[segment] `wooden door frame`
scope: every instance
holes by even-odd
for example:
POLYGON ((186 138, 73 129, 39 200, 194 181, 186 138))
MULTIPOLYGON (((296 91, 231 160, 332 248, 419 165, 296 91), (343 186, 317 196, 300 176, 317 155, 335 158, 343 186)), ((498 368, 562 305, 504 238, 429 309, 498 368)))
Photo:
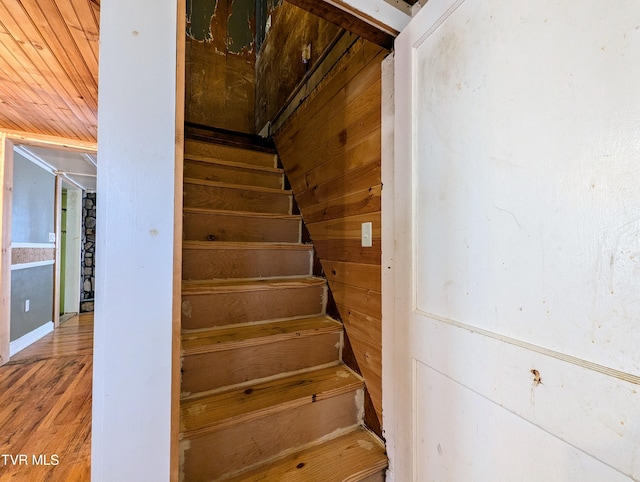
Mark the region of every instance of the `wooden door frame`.
POLYGON ((385 435, 389 464, 386 480, 390 482, 412 480, 416 473, 415 447, 416 443, 414 427, 408 421, 407 414, 413 414, 415 407, 407 397, 413 398, 413 390, 416 373, 416 363, 407 351, 412 345, 410 317, 416 302, 414 288, 414 256, 413 235, 415 216, 413 202, 415 185, 413 167, 414 157, 413 78, 411 52, 425 37, 433 32, 464 0, 444 0, 428 6, 426 12, 418 11, 422 16, 421 22, 431 24, 425 35, 415 27, 416 23, 409 23, 396 39, 394 52, 383 62, 382 89, 382 180, 384 187, 382 201, 383 382, 383 406, 385 435))
POLYGON ((0 132, 0 184, 2 188, 0 192, 0 211, 1 215, 0 230, 0 366, 8 362, 10 357, 10 311, 11 289, 11 226, 12 204, 13 174, 13 143, 7 137, 6 133, 0 132))
POLYGON ((185 86, 186 64, 186 0, 177 0, 176 53, 176 123, 174 197, 174 245, 173 268, 172 357, 171 404, 170 481, 178 482, 180 478, 180 449, 179 445, 180 425, 181 362, 181 337, 182 273, 183 190, 184 147, 185 127, 185 86))

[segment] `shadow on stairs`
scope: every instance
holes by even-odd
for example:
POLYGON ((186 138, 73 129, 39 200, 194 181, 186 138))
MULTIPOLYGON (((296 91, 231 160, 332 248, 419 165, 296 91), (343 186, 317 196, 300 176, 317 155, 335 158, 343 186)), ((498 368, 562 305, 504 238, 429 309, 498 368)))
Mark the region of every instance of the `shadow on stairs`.
POLYGON ((277 153, 262 146, 257 150, 191 138, 185 142, 182 325, 182 357, 180 470, 183 481, 383 481, 387 460, 382 442, 363 426, 364 380, 342 363, 343 325, 326 315, 327 285, 324 279, 312 276, 313 246, 301 243, 302 217, 292 214, 293 196, 285 187, 284 172, 277 167, 277 153))

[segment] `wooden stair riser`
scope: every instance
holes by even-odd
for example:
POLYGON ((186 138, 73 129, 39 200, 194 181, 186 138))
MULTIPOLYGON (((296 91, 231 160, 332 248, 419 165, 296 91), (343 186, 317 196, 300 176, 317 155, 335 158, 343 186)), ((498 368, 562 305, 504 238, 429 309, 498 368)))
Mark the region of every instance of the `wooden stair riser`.
POLYGON ((208 328, 233 324, 307 316, 323 314, 326 289, 324 286, 309 286, 302 288, 289 288, 283 287, 279 289, 235 292, 223 292, 194 295, 182 295, 182 327, 187 330, 208 328))
POLYGON ((268 247, 256 249, 231 248, 216 249, 212 244, 212 249, 183 249, 183 280, 196 280, 242 278, 284 277, 289 276, 307 276, 312 274, 312 251, 310 246, 306 249, 293 248, 272 249, 268 247))
POLYGON ((184 206, 188 208, 201 208, 266 213, 291 214, 292 195, 284 191, 280 192, 265 192, 257 190, 245 190, 227 186, 215 186, 193 183, 184 183, 184 206))
POLYGON ((333 332, 282 340, 270 344, 267 339, 261 344, 203 354, 184 356, 182 366, 182 394, 197 393, 267 377, 309 368, 338 361, 340 356, 341 334, 333 332))
POLYGON ((207 162, 186 159, 184 163, 184 177, 235 184, 258 186, 270 188, 281 189, 284 187, 284 179, 283 174, 275 172, 267 172, 251 169, 207 162))
POLYGON ((284 218, 235 215, 227 214, 212 214, 185 212, 183 220, 183 231, 185 240, 202 241, 210 240, 211 235, 216 241, 235 242, 282 242, 295 243, 300 242, 301 230, 301 220, 297 218, 284 218))
POLYGON ((184 439, 181 443, 181 450, 184 461, 184 480, 215 480, 226 474, 235 472, 246 468, 248 464, 256 464, 276 456, 284 451, 308 444, 315 440, 338 430, 354 426, 359 423, 362 404, 362 391, 358 390, 275 414, 191 439, 184 439))
POLYGON ((258 166, 269 167, 273 168, 277 167, 277 158, 275 154, 271 153, 254 151, 250 150, 190 139, 186 139, 185 144, 185 156, 192 155, 203 156, 220 159, 232 162, 241 163, 258 166))

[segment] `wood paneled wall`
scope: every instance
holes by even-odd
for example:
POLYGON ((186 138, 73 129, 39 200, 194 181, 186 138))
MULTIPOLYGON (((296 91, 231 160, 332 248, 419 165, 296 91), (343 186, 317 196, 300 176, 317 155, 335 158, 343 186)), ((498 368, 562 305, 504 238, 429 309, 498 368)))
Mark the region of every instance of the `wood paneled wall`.
POLYGON ((267 32, 256 61, 256 132, 260 131, 267 122, 272 120, 284 105, 291 94, 309 71, 321 60, 323 55, 342 31, 342 29, 287 2, 280 2, 268 12, 271 17, 271 27, 267 32), (311 44, 311 57, 307 63, 302 63, 302 48, 311 44))
POLYGON ((187 22, 185 54, 185 121, 191 123, 248 133, 254 133, 255 65, 255 0, 190 0, 187 4, 187 22))
POLYGON ((86 141, 95 143, 97 134, 99 32, 100 10, 100 0, 12 0, 0 2, 0 127, 4 130, 86 141))
POLYGON ((379 421, 382 413, 381 372, 381 168, 381 61, 389 52, 364 40, 358 40, 314 92, 274 136, 280 157, 332 291, 379 421), (362 222, 373 222, 373 248, 361 247, 361 226, 362 222))

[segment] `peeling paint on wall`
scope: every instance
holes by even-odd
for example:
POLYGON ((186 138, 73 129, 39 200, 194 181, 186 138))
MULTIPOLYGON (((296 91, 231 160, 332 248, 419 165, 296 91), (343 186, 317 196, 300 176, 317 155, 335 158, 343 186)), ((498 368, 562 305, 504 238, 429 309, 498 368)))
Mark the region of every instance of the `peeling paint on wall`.
POLYGON ((255 13, 255 0, 236 0, 231 2, 228 24, 227 48, 229 53, 240 54, 244 52, 252 52, 255 42, 254 33, 255 13))
POLYGON ((203 125, 250 133, 254 133, 255 63, 255 0, 189 0, 187 19, 192 21, 188 24, 185 54, 185 117, 187 121, 203 125))
POLYGON ((187 35, 191 38, 198 41, 210 41, 214 39, 211 31, 211 24, 217 8, 218 0, 187 0, 186 4, 187 20, 187 35))

